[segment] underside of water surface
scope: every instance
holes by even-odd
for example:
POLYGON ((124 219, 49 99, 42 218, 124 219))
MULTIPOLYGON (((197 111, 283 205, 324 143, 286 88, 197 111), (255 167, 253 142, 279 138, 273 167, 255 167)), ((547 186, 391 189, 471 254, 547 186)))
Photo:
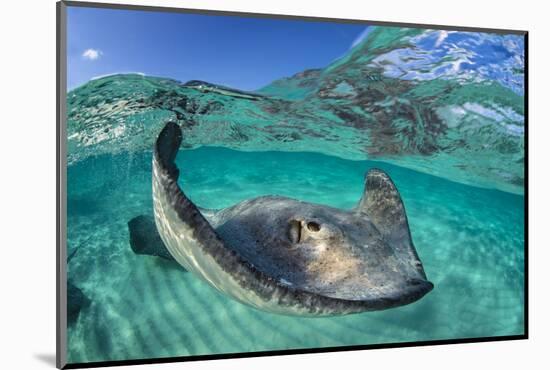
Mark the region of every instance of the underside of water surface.
POLYGON ((89 301, 68 329, 68 359, 70 363, 388 343, 524 334, 524 151, 523 38, 516 36, 379 27, 373 27, 367 37, 345 55, 323 69, 308 70, 250 93, 201 81, 181 82, 169 79, 136 75, 116 75, 96 79, 68 93, 67 245, 69 257, 68 279, 89 301), (172 261, 133 253, 129 243, 128 221, 139 215, 153 215, 151 188, 152 145, 166 121, 175 121, 183 128, 183 144, 176 161, 181 171, 179 182, 186 195, 201 208, 220 209, 261 195, 280 195, 343 209, 352 209, 362 196, 365 174, 371 167, 386 170, 398 188, 406 208, 412 238, 427 275, 436 288, 422 299, 410 305, 388 310, 328 318, 303 318, 264 313, 223 295, 172 261))
POLYGON ((323 69, 307 70, 285 79, 279 80, 255 92, 245 92, 200 81, 183 82, 134 74, 108 76, 94 80, 68 93, 68 126, 69 164, 94 155, 118 151, 150 149, 156 136, 168 119, 181 123, 185 130, 184 141, 185 147, 218 146, 241 150, 312 151, 348 159, 366 159, 381 160, 462 183, 519 193, 523 192, 524 131, 523 64, 523 37, 460 32, 450 33, 443 40, 440 31, 387 27, 373 28, 368 36, 345 55, 323 69))

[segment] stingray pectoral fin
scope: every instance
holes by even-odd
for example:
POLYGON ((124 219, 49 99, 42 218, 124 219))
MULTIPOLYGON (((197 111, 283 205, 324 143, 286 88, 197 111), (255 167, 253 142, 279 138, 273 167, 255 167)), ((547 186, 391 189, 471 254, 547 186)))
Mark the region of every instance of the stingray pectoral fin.
POLYGON ((131 219, 128 223, 129 239, 130 245, 134 253, 144 255, 148 255, 160 257, 171 261, 175 261, 164 244, 157 230, 153 216, 141 215, 131 219))
POLYGON ((419 273, 425 278, 425 274, 420 260, 413 244, 406 213, 404 205, 400 195, 395 185, 389 176, 382 169, 370 169, 366 176, 364 193, 356 209, 359 212, 365 213, 372 221, 388 243, 392 245, 397 254, 406 260, 410 260, 412 264, 416 267, 419 273))
POLYGON ((367 214, 375 224, 381 233, 388 238, 402 238, 408 236, 409 228, 404 206, 399 193, 393 182, 385 172, 379 169, 370 169, 366 176, 364 192, 357 208, 358 212, 363 212, 367 214))

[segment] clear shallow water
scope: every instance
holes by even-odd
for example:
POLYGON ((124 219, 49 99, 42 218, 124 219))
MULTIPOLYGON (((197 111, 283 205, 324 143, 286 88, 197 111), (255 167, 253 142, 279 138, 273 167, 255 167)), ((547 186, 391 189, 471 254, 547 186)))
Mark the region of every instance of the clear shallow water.
POLYGON ((387 171, 399 189, 406 207, 414 242, 434 290, 418 302, 407 306, 383 311, 331 318, 301 318, 281 316, 258 311, 229 299, 178 266, 155 257, 135 255, 130 249, 127 222, 138 214, 152 214, 151 189, 151 152, 90 157, 68 167, 68 253, 79 248, 69 264, 69 278, 92 300, 92 304, 83 310, 74 326, 69 327, 68 362, 83 362, 334 346, 440 339, 467 338, 519 334, 523 334, 524 196, 472 187, 380 162, 347 160, 315 153, 243 152, 217 148, 180 150, 178 164, 182 171, 180 183, 187 195, 200 207, 221 208, 254 196, 276 194, 343 208, 353 208, 363 191, 363 176, 370 167, 378 167, 387 171))

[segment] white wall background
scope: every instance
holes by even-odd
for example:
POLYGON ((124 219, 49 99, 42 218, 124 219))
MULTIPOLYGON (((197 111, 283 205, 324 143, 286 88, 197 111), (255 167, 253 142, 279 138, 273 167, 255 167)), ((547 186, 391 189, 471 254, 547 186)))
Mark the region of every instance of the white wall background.
MULTIPOLYGON (((55 0, 10 0, 2 3, 0 27, 0 92, 1 96, 0 129, 1 172, 0 189, 0 310, 1 368, 15 369, 53 368, 55 355, 55 38, 55 0)), ((541 1, 484 1, 476 0, 446 1, 406 0, 367 1, 339 0, 335 1, 273 0, 261 2, 250 0, 126 0, 137 5, 162 5, 180 7, 362 19, 497 28, 526 29, 530 31, 529 63, 530 75, 530 246, 530 340, 524 341, 502 342, 305 355, 154 365, 148 368, 165 369, 241 369, 315 368, 340 369, 345 367, 376 368, 416 367, 425 369, 532 368, 548 366, 547 353, 550 349, 549 298, 550 245, 546 233, 549 180, 550 151, 545 143, 550 140, 549 121, 547 111, 550 107, 549 78, 550 60, 550 39, 548 13, 541 1)))

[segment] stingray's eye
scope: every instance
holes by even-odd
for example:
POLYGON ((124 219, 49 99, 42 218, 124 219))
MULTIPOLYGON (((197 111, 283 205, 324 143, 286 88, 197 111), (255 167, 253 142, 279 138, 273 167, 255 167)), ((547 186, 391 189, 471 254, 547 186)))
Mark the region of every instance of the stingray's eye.
POLYGON ((301 231, 302 225, 301 227, 301 222, 296 220, 291 220, 289 223, 288 236, 291 242, 294 243, 299 243, 301 238, 301 231))
POLYGON ((314 222, 308 222, 307 225, 308 230, 312 231, 313 232, 318 232, 320 229, 320 225, 318 223, 314 222))

